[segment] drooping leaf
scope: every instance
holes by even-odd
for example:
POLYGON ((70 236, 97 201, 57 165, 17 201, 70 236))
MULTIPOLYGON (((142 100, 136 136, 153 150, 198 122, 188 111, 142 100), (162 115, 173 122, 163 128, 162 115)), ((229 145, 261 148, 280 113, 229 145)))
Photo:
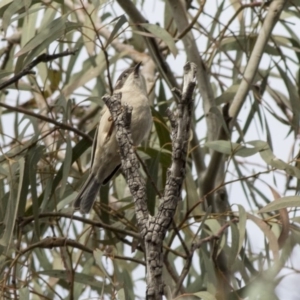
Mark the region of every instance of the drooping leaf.
POLYGON ((105 48, 112 42, 119 30, 127 21, 127 19, 125 15, 124 14, 120 16, 115 19, 115 20, 118 19, 118 20, 113 29, 111 32, 111 33, 106 42, 106 44, 105 48))
POLYGON ((239 221, 237 224, 239 232, 238 250, 238 254, 239 253, 243 245, 245 239, 246 229, 246 223, 247 217, 246 212, 243 206, 242 205, 238 205, 239 213, 239 221))
POLYGON ((7 29, 11 21, 12 16, 18 11, 25 6, 23 1, 12 1, 9 5, 5 11, 3 15, 2 22, 2 28, 5 33, 7 29))
POLYGON ((143 23, 144 24, 139 24, 142 26, 154 35, 159 38, 163 40, 167 45, 174 56, 175 57, 177 56, 178 52, 178 51, 173 38, 165 29, 155 24, 143 23))
POLYGON ((3 225, 5 226, 4 233, 0 240, 0 245, 4 246, 6 250, 5 252, 10 249, 13 232, 15 225, 18 209, 21 193, 21 188, 23 183, 24 175, 25 177, 24 171, 25 161, 23 157, 18 161, 19 166, 19 170, 20 174, 19 179, 18 191, 16 192, 16 188, 17 174, 11 170, 8 174, 10 174, 9 179, 10 187, 9 200, 6 209, 5 218, 4 216, 3 225))
POLYGON ((26 58, 23 64, 27 64, 31 62, 35 56, 39 54, 45 49, 54 41, 70 31, 76 29, 81 26, 80 24, 67 21, 67 14, 54 20, 45 28, 36 35, 19 51, 15 54, 15 58, 23 55, 29 53, 26 58))
POLYGON ((71 166, 72 158, 72 150, 71 139, 69 135, 70 134, 67 134, 66 139, 66 154, 63 166, 63 171, 61 183, 60 193, 60 197, 62 197, 66 188, 66 183, 67 185, 70 170, 71 166))
POLYGON ((200 299, 205 300, 216 300, 217 298, 213 295, 210 293, 206 291, 201 291, 203 292, 198 292, 193 294, 193 296, 199 297, 200 299))
POLYGON ((297 168, 283 161, 275 156, 270 149, 268 144, 266 142, 260 141, 252 141, 247 143, 259 149, 260 147, 260 149, 259 153, 263 160, 269 165, 277 169, 283 170, 288 174, 300 178, 300 170, 297 168))
POLYGON ((231 86, 228 89, 215 99, 216 103, 216 105, 220 105, 226 103, 231 103, 240 85, 239 84, 235 84, 231 86))
POLYGON ((251 156, 255 154, 260 151, 260 147, 251 147, 253 148, 243 146, 240 144, 228 141, 223 140, 219 140, 217 141, 210 141, 205 143, 204 146, 208 147, 216 151, 229 155, 233 155, 245 157, 251 156))
POLYGON ((277 199, 270 203, 266 205, 266 206, 259 210, 259 213, 264 213, 273 211, 278 210, 283 208, 296 207, 300 207, 300 196, 285 196, 287 197, 282 197, 278 199, 277 199))
POLYGON ((247 218, 253 221, 261 230, 268 240, 269 242, 269 246, 271 251, 273 252, 274 258, 276 261, 279 257, 279 247, 277 239, 275 235, 268 225, 261 219, 253 215, 248 213, 247 216, 247 218))

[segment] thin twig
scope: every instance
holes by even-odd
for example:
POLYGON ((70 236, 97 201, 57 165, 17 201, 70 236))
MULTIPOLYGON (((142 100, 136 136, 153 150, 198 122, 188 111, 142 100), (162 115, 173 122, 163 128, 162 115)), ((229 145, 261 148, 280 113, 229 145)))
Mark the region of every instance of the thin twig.
POLYGON ((93 27, 95 33, 100 43, 101 49, 103 51, 106 63, 107 74, 109 85, 110 91, 111 96, 113 92, 113 87, 111 78, 109 68, 110 65, 107 51, 103 44, 98 31, 94 22, 87 10, 82 0, 80 0, 82 7, 89 19, 93 27))
POLYGON ((200 15, 203 11, 206 1, 207 0, 203 0, 202 3, 201 3, 197 13, 194 17, 193 19, 186 28, 182 30, 176 38, 176 41, 182 39, 193 27, 198 20, 200 15))
POLYGON ((61 57, 72 55, 76 55, 77 50, 71 51, 67 50, 63 51, 63 52, 51 55, 44 53, 40 55, 30 63, 16 75, 0 84, 0 90, 1 90, 14 83, 15 83, 21 78, 26 75, 31 74, 36 74, 30 70, 40 63, 43 62, 45 63, 61 57))
MULTIPOLYGON (((74 215, 65 213, 54 212, 51 212, 47 213, 40 213, 37 218, 45 218, 49 217, 53 218, 57 217, 58 218, 64 217, 62 218, 67 218, 83 222, 83 223, 113 231, 130 236, 131 236, 138 239, 140 238, 139 234, 135 232, 115 227, 107 224, 101 221, 95 221, 74 215)), ((31 217, 27 217, 21 218, 19 220, 19 227, 23 227, 25 226, 34 220, 34 216, 29 216, 31 217)))
POLYGON ((186 261, 181 274, 179 278, 175 289, 172 296, 176 296, 180 290, 183 282, 185 278, 189 272, 192 261, 193 255, 195 250, 200 248, 203 244, 211 241, 214 240, 220 239, 225 230, 229 227, 231 223, 235 223, 239 220, 235 218, 225 224, 219 229, 217 233, 209 236, 205 238, 198 240, 194 241, 192 245, 190 250, 190 254, 186 261))
POLYGON ((23 113, 23 114, 32 116, 36 118, 53 124, 62 129, 68 130, 73 132, 86 139, 92 142, 93 139, 88 135, 81 131, 67 124, 59 122, 55 120, 45 116, 32 112, 29 110, 19 107, 11 106, 5 103, 0 103, 0 106, 8 109, 12 111, 23 113))

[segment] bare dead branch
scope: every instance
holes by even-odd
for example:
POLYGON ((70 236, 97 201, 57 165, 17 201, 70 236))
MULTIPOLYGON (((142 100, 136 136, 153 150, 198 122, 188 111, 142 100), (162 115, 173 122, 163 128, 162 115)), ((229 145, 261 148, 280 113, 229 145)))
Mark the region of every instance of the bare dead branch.
POLYGON ((184 76, 182 97, 178 104, 177 113, 173 115, 169 113, 171 117, 172 129, 172 165, 168 171, 166 188, 156 216, 151 216, 148 211, 146 202, 145 183, 141 178, 138 170, 139 164, 134 152, 130 129, 130 125, 132 108, 128 107, 127 105, 121 106, 121 94, 115 94, 110 97, 106 95, 103 99, 110 111, 116 127, 116 135, 120 150, 123 171, 130 189, 135 205, 137 221, 140 233, 145 245, 145 250, 147 270, 147 285, 146 298, 149 300, 156 300, 161 299, 164 292, 164 284, 162 276, 163 258, 163 241, 167 231, 172 221, 180 197, 182 184, 185 176, 185 168, 189 136, 193 103, 193 93, 196 83, 195 84, 196 67, 194 63, 187 63, 184 68, 184 76))

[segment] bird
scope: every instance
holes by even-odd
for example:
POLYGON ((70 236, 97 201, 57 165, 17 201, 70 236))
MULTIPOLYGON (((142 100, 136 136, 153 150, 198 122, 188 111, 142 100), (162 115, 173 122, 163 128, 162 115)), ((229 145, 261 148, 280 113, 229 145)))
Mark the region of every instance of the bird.
MULTIPOLYGON (((100 119, 92 146, 92 154, 90 172, 86 181, 83 185, 75 199, 73 204, 74 208, 84 214, 90 212, 99 192, 101 186, 108 183, 121 166, 121 159, 119 153, 119 147, 116 138, 116 130, 109 110, 105 104, 100 115, 100 119)), ((152 115, 146 87, 146 83, 144 78, 140 71, 141 62, 132 67, 127 69, 121 73, 113 89, 113 93, 121 93, 121 103, 132 107, 131 126, 131 133, 134 146, 138 146, 144 140, 148 137, 152 126, 152 115)))

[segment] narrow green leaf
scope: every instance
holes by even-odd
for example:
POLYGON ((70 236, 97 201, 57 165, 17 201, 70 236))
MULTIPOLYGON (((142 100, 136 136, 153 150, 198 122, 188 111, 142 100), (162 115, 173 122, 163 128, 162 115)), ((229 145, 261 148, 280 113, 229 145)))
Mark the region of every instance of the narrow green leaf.
POLYGON ((295 207, 300 207, 300 196, 287 196, 275 200, 272 202, 266 205, 266 206, 259 210, 259 213, 271 212, 277 210, 284 208, 295 207))
POLYGON ((172 35, 175 36, 177 29, 176 25, 172 11, 170 4, 168 1, 165 1, 164 14, 164 28, 167 28, 168 32, 172 35))
POLYGON ((279 257, 279 247, 277 239, 274 233, 270 228, 265 221, 255 216, 248 213, 247 214, 247 218, 253 221, 261 230, 268 240, 269 242, 269 246, 271 251, 273 252, 274 258, 276 261, 279 257))
MULTIPOLYGON (((104 205, 105 207, 109 206, 109 189, 110 189, 108 184, 106 185, 102 185, 100 189, 100 201, 101 205, 104 205)), ((111 217, 110 213, 106 210, 101 210, 101 220, 105 223, 109 224, 110 222, 110 217, 111 217)))
POLYGON ((113 29, 110 35, 107 40, 105 47, 105 48, 112 42, 119 30, 127 21, 127 19, 125 15, 124 14, 122 15, 117 18, 118 20, 113 29))
POLYGON ((198 292, 193 294, 193 295, 198 297, 202 299, 203 300, 216 300, 216 297, 210 293, 206 291, 201 291, 203 292, 198 292))
POLYGON ((18 162, 20 175, 19 180, 18 191, 17 196, 15 192, 16 186, 15 187, 16 178, 16 174, 11 170, 9 178, 10 188, 9 199, 8 203, 6 207, 6 211, 3 223, 5 226, 4 234, 0 240, 0 245, 3 245, 7 251, 10 247, 10 245, 15 225, 20 198, 21 192, 21 187, 23 182, 24 174, 25 158, 21 157, 18 162))
POLYGON ((72 163, 72 150, 71 139, 69 135, 70 134, 67 134, 66 139, 66 147, 65 158, 63 166, 62 178, 60 190, 60 198, 62 198, 67 184, 70 170, 72 163))
POLYGON ((146 149, 143 147, 139 147, 138 150, 145 153, 151 157, 153 159, 155 159, 159 154, 160 160, 161 165, 167 168, 170 167, 171 163, 171 153, 158 149, 147 147, 146 149))
MULTIPOLYGON (((126 264, 121 274, 123 276, 119 276, 119 280, 122 280, 123 283, 126 288, 125 287, 123 296, 124 295, 126 300, 136 299, 135 295, 134 291, 135 287, 135 282, 133 281, 132 274, 132 270, 125 268, 128 268, 128 264, 126 264)), ((114 265, 116 265, 115 263, 114 265)), ((116 270, 116 267, 115 268, 116 270)))
POLYGON ((300 179, 300 171, 298 168, 288 164, 283 161, 275 156, 270 149, 268 144, 266 142, 262 141, 252 141, 247 143, 250 144, 257 148, 258 148, 262 149, 259 151, 260 155, 265 162, 269 165, 277 169, 283 170, 288 174, 294 176, 295 176, 300 179))
POLYGON ((219 96, 215 98, 216 104, 216 105, 220 105, 224 103, 231 103, 240 85, 241 84, 235 84, 231 86, 224 92, 219 96))
POLYGON ((19 297, 20 297, 19 299, 25 300, 29 300, 30 298, 29 290, 28 287, 22 287, 24 288, 20 288, 19 291, 19 297))
POLYGON ((213 261, 212 260, 207 254, 205 250, 200 249, 200 256, 205 268, 201 271, 204 272, 205 272, 207 289, 208 291, 209 292, 214 294, 217 290, 217 282, 218 282, 213 261))
POLYGON ((69 16, 65 15, 63 16, 58 18, 54 20, 46 27, 42 30, 36 35, 21 49, 15 54, 15 57, 18 57, 38 47, 42 44, 44 45, 43 48, 46 48, 50 43, 58 38, 64 34, 64 31, 66 27, 67 17, 69 16), (47 41, 47 43, 43 42, 47 41))
POLYGON ((172 144, 170 135, 170 131, 164 119, 160 113, 154 109, 152 109, 152 114, 155 128, 158 136, 159 142, 161 148, 164 149, 171 151, 172 149, 172 144))
POLYGON ((8 6, 3 15, 2 22, 2 29, 5 33, 7 29, 7 28, 11 22, 11 17, 18 11, 24 7, 24 2, 19 0, 15 1, 11 1, 13 2, 8 6))
POLYGON ((103 253, 100 249, 99 250, 98 248, 93 251, 93 255, 96 263, 100 269, 105 275, 108 280, 112 283, 113 283, 111 277, 107 271, 106 267, 104 266, 102 261, 103 253))
MULTIPOLYGON (((87 259, 83 264, 83 268, 81 272, 81 273, 86 274, 90 274, 91 268, 93 267, 94 263, 94 258, 90 255, 87 259)), ((79 299, 81 294, 84 287, 83 283, 75 282, 74 287, 74 299, 79 299)), ((99 272, 97 275, 99 276, 99 272)), ((101 273, 100 275, 102 275, 101 273)))
POLYGON ((125 292, 123 288, 117 291, 119 292, 117 293, 118 297, 119 300, 126 300, 125 296, 125 292))
POLYGON ((239 214, 239 221, 237 225, 239 230, 239 234, 238 249, 238 253, 239 253, 243 245, 245 237, 246 231, 246 225, 247 217, 246 212, 243 206, 242 206, 238 204, 239 214))
POLYGON ((30 165, 28 161, 27 156, 25 160, 24 158, 24 162, 20 160, 20 177, 18 189, 18 203, 19 201, 18 210, 18 217, 23 216, 25 212, 25 209, 27 201, 27 197, 29 189, 29 177, 28 177, 30 165))
POLYGON ((230 223, 231 233, 231 247, 228 246, 229 251, 226 253, 228 257, 228 265, 231 266, 233 265, 239 253, 239 239, 240 239, 239 235, 239 231, 236 223, 230 223))
POLYGON ((229 133, 228 127, 226 123, 223 115, 220 110, 217 106, 212 106, 209 111, 209 113, 212 113, 216 115, 218 120, 221 124, 221 125, 223 128, 223 129, 228 137, 230 136, 230 131, 229 133))
POLYGON ((39 216, 39 204, 37 192, 37 176, 38 178, 37 172, 38 168, 37 167, 38 162, 40 159, 42 155, 44 148, 43 146, 38 146, 36 147, 31 149, 29 155, 29 161, 30 165, 29 174, 28 174, 31 187, 32 202, 32 206, 34 218, 35 222, 34 221, 36 238, 39 239, 40 235, 40 230, 38 214, 39 216))
POLYGON ((0 83, 5 81, 8 80, 4 77, 7 77, 13 74, 13 71, 1 70, 0 73, 0 79, 4 78, 4 80, 0 80, 0 83))
MULTIPOLYGON (((4 8, 4 6, 8 6, 7 7, 9 6, 12 1, 13 3, 13 0, 2 0, 0 3, 0 9, 4 8)), ((0 15, 1 17, 4 15, 0 15)))
POLYGON ((275 64, 286 86, 286 88, 289 94, 289 98, 291 103, 292 108, 293 116, 292 122, 296 136, 298 134, 300 118, 300 102, 299 95, 298 95, 295 83, 291 81, 286 71, 285 71, 281 68, 279 64, 275 64))
POLYGON ((142 26, 154 35, 159 38, 163 40, 167 45, 174 56, 175 58, 178 53, 173 37, 163 28, 158 26, 158 25, 146 23, 142 23, 144 24, 139 24, 142 26))
POLYGON ((216 141, 210 141, 205 143, 204 146, 205 146, 219 152, 229 155, 235 155, 245 157, 251 156, 255 154, 260 151, 260 147, 254 147, 250 148, 243 146, 240 144, 228 141, 222 140, 218 140, 216 141))
POLYGON ((294 217, 290 219, 290 221, 300 223, 300 216, 296 216, 298 217, 294 217))
MULTIPOLYGON (((243 36, 240 37, 236 36, 231 36, 224 38, 221 42, 219 49, 219 51, 227 52, 230 51, 239 51, 241 50, 248 54, 250 54, 252 51, 257 39, 257 34, 250 34, 243 36)), ((277 49, 273 46, 267 44, 264 49, 264 52, 270 55, 275 56, 279 56, 280 54, 277 49)))
MULTIPOLYGON (((78 282, 91 287, 99 288, 105 283, 95 279, 95 276, 93 276, 81 273, 76 272, 74 277, 75 282, 78 282)), ((38 275, 44 275, 48 276, 65 280, 69 280, 69 275, 67 271, 65 270, 44 270, 46 271, 40 271, 35 273, 38 275)))
MULTIPOLYGON (((11 17, 11 22, 13 22, 24 18, 25 17, 30 15, 43 9, 44 9, 44 6, 41 5, 41 6, 33 8, 30 9, 23 13, 17 15, 12 18, 11 17)), ((22 33, 23 35, 23 30, 22 33)))
POLYGON ((184 181, 184 186, 186 191, 186 195, 187 205, 188 208, 195 207, 192 213, 194 217, 198 216, 198 217, 203 214, 202 206, 200 205, 196 205, 196 203, 198 203, 200 198, 198 193, 197 191, 197 187, 192 175, 192 171, 187 163, 186 170, 186 175, 184 181))

